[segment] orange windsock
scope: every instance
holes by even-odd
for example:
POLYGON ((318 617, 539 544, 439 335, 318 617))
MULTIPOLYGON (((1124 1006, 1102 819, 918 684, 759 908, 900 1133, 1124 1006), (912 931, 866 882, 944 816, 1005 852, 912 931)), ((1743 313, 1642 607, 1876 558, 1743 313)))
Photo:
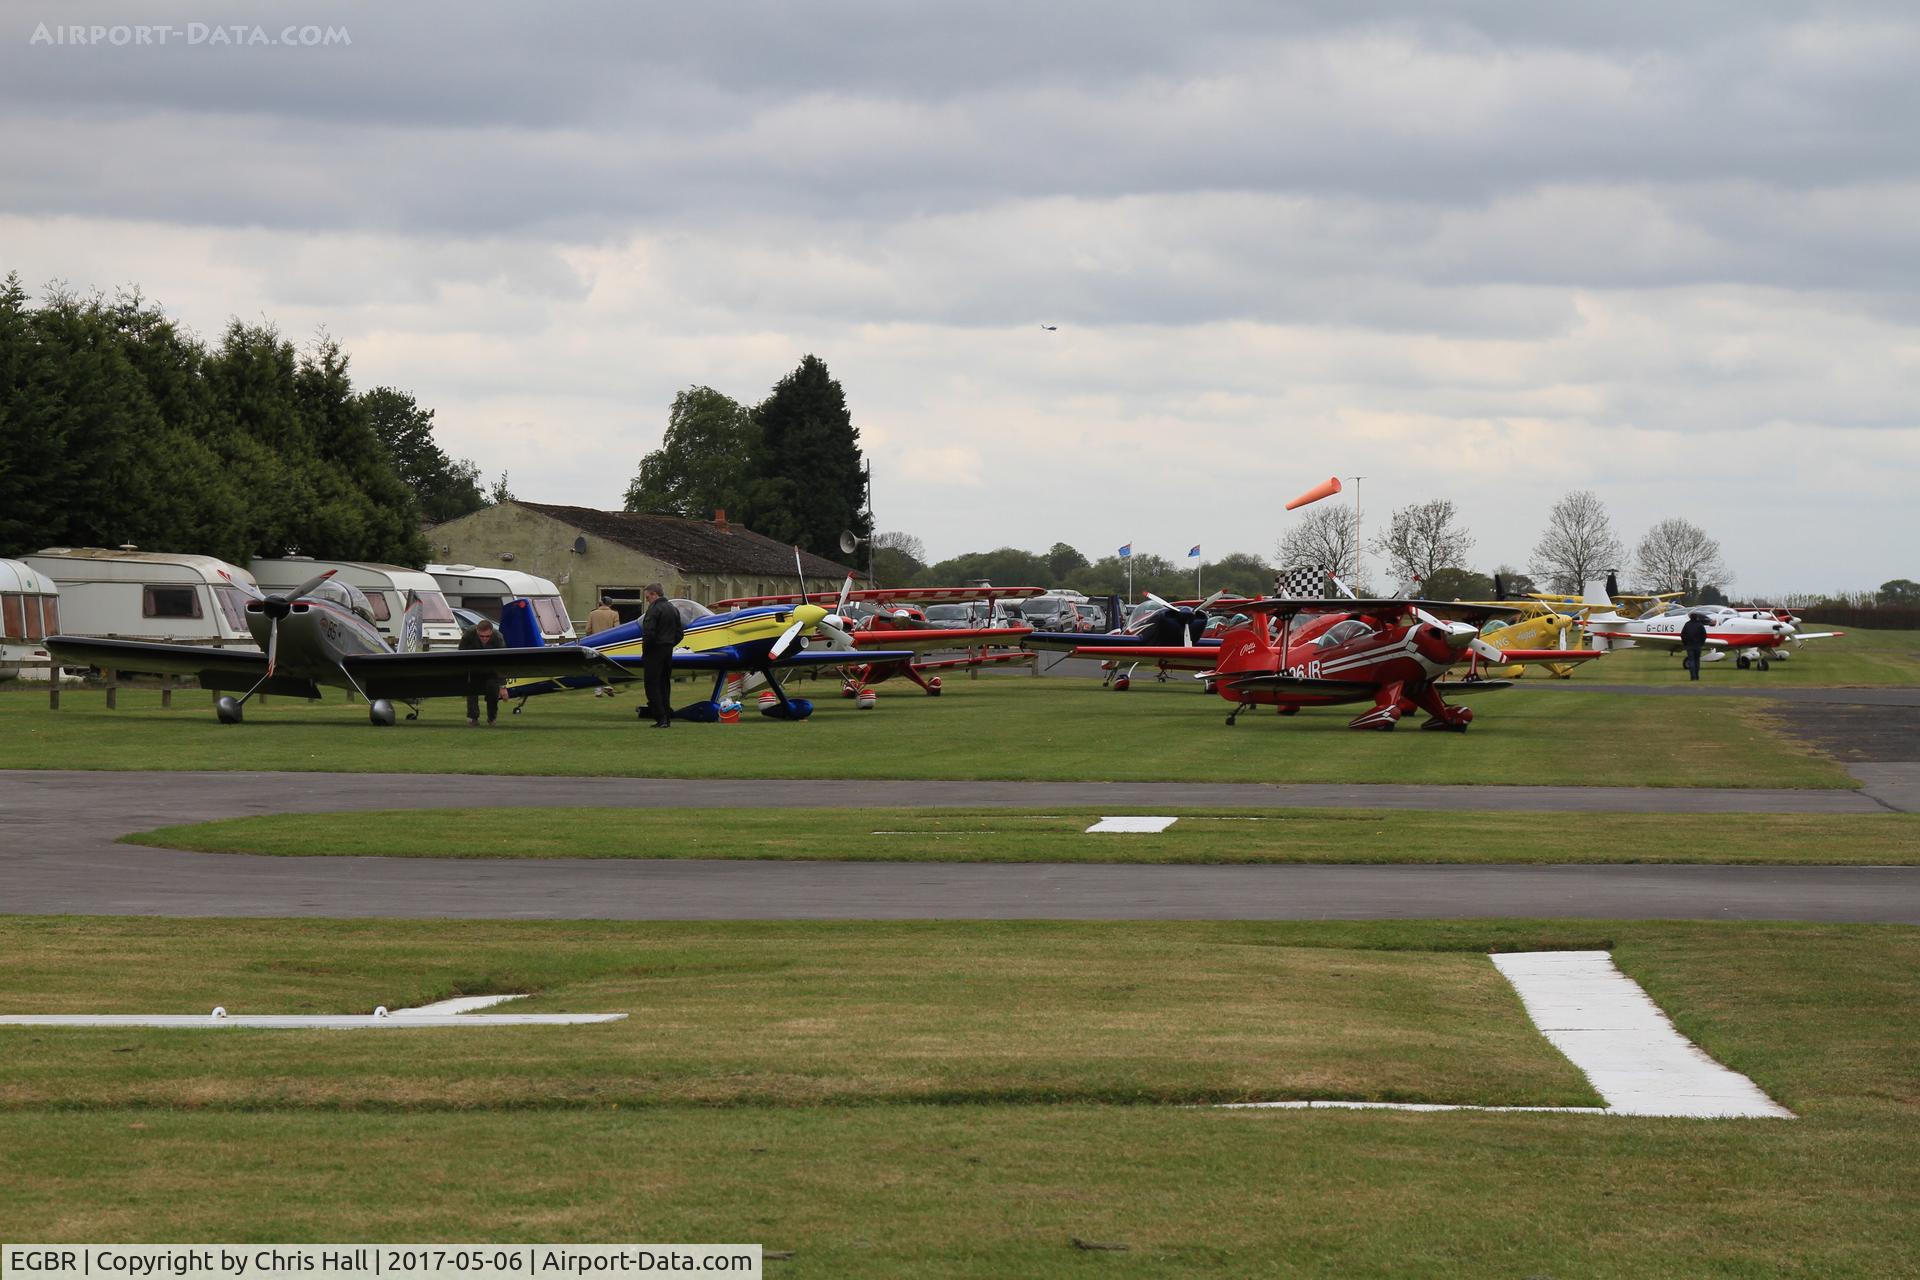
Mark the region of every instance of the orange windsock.
POLYGON ((1330 477, 1328 480, 1307 490, 1285 505, 1287 510, 1291 510, 1338 493, 1343 489, 1338 477, 1330 477))

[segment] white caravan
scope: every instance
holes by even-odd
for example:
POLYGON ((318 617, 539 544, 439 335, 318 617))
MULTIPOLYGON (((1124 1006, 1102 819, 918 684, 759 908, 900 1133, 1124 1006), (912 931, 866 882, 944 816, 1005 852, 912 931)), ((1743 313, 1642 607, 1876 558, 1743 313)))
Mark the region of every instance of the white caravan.
POLYGON ((58 587, 52 580, 21 561, 0 558, 0 681, 19 678, 45 680, 50 669, 36 664, 47 662, 48 654, 42 642, 46 636, 59 633, 60 624, 58 587))
POLYGON ((22 558, 27 565, 55 582, 59 588, 62 634, 253 649, 257 646, 246 624, 245 606, 254 580, 248 571, 209 555, 143 552, 133 549, 49 547, 22 558))
POLYGON ((447 565, 429 564, 425 569, 438 583, 448 603, 454 607, 468 609, 498 623, 504 603, 516 599, 527 599, 531 604, 546 644, 573 642, 578 636, 556 585, 550 580, 523 572, 462 564, 447 565))
POLYGON ((427 649, 455 647, 462 632, 436 579, 425 571, 375 562, 355 562, 299 556, 255 560, 248 566, 261 590, 270 594, 292 589, 328 568, 337 570, 335 580, 357 587, 367 598, 376 628, 390 641, 398 641, 410 591, 421 601, 423 616, 423 638, 427 649))

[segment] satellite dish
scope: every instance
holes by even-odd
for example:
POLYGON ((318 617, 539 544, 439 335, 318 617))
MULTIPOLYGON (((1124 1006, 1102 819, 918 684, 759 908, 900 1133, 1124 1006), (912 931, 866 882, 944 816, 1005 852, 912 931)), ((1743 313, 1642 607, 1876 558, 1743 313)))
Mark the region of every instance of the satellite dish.
POLYGON ((867 540, 859 537, 851 530, 844 530, 839 538, 839 548, 843 554, 853 555, 860 545, 867 540))
POLYGON ((587 541, 584 535, 578 535, 574 541, 572 549, 574 554, 579 555, 585 555, 587 548, 587 541))

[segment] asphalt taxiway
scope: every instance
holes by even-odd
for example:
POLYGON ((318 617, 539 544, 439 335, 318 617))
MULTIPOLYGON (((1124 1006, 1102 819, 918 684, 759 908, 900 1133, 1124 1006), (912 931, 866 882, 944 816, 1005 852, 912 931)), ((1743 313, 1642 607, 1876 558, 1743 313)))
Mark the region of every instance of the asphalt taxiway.
MULTIPOLYGON (((1779 919, 1920 924, 1920 867, 1638 865, 1496 866, 1022 864, 269 857, 172 851, 117 843, 117 836, 155 826, 252 814, 471 806, 714 807, 1096 807, 1118 814, 1168 807, 1360 807, 1577 812, 1873 814, 1895 807, 1871 791, 1314 785, 694 780, 349 774, 0 771, 0 913, 276 917, 711 919, 1343 919, 1477 917, 1779 919)), ((1883 765, 1878 786, 1899 798, 1914 789, 1916 766, 1883 765)))

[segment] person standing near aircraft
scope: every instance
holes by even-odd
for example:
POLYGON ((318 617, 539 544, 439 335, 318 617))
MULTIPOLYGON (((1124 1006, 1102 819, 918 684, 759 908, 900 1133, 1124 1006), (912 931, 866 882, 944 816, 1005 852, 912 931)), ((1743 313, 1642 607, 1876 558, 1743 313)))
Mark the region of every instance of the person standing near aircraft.
POLYGON ((654 582, 645 588, 646 608, 642 618, 642 661, 647 701, 655 717, 654 727, 672 727, 671 690, 672 654, 684 636, 684 627, 677 609, 665 597, 662 585, 654 582))
POLYGON ((1691 614, 1679 633, 1685 654, 1684 664, 1689 672, 1691 680, 1697 682, 1700 678, 1701 663, 1708 632, 1708 625, 1703 615, 1696 612, 1691 614))
MULTIPOLYGON (((621 623, 617 612, 612 606, 610 597, 604 594, 600 597, 598 606, 589 614, 585 636, 595 636, 610 630, 621 623)), ((594 691, 594 697, 612 697, 616 693, 612 685, 604 685, 594 691)))
POLYGON ((612 607, 610 597, 602 595, 596 608, 588 616, 586 635, 596 635, 620 625, 619 613, 612 607))
MULTIPOLYGON (((468 722, 470 727, 478 727, 479 699, 484 696, 487 709, 487 723, 490 727, 496 722, 502 684, 497 673, 485 672, 471 675, 468 681, 467 702, 468 722)), ((463 635, 458 645, 459 650, 506 649, 504 637, 499 634, 490 620, 483 618, 476 626, 463 635)))

